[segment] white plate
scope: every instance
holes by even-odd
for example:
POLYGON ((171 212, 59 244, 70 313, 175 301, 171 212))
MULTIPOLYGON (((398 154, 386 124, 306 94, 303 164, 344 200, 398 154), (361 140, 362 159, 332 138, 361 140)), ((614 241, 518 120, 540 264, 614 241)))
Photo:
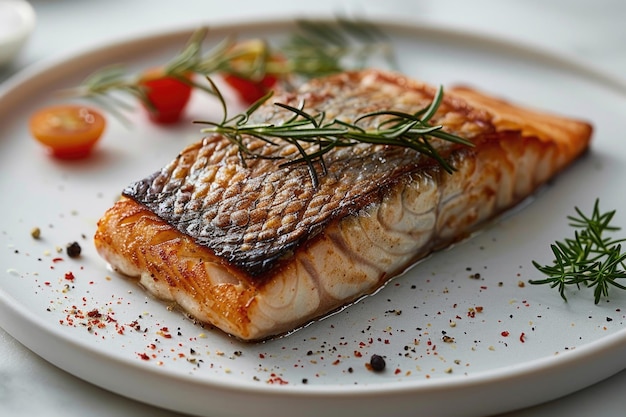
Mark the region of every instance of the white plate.
MULTIPOLYGON (((371 297, 283 338, 260 344, 243 344, 214 330, 202 329, 165 305, 148 297, 132 282, 110 272, 95 252, 91 240, 97 220, 127 184, 150 173, 172 158, 186 143, 199 139, 199 126, 189 123, 162 129, 147 122, 141 113, 134 114, 135 126, 128 130, 113 120, 96 153, 89 160, 63 163, 48 158, 27 133, 27 118, 37 107, 54 102, 56 89, 76 85, 92 70, 112 63, 127 62, 131 71, 159 63, 172 56, 186 40, 190 31, 160 34, 113 44, 32 68, 10 81, 0 97, 0 192, 2 196, 0 325, 29 348, 57 366, 96 385, 143 402, 186 413, 215 416, 254 415, 258 417, 284 415, 295 409, 302 416, 353 414, 363 416, 397 415, 480 416, 526 407, 573 392, 622 370, 626 366, 625 295, 615 291, 597 306, 589 292, 570 292, 567 304, 550 288, 519 284, 538 276, 530 260, 550 261, 549 243, 570 235, 565 216, 573 213, 574 205, 588 211, 598 196, 604 209, 618 208, 616 224, 626 225, 621 186, 626 173, 626 149, 622 144, 626 86, 573 62, 521 46, 466 33, 433 28, 380 23, 398 51, 401 71, 436 84, 465 83, 513 100, 592 121, 596 129, 592 151, 525 205, 469 240, 433 256, 371 297), (80 259, 71 259, 55 250, 77 240, 84 250, 80 259), (372 354, 386 356, 386 371, 376 374, 365 367, 372 354), (29 232, 39 226, 42 238, 34 241, 29 232), (102 313, 98 326, 88 312, 102 313)), ((213 27, 211 40, 216 41, 231 33, 281 39, 293 29, 290 22, 213 27)), ((220 117, 218 105, 206 97, 196 96, 187 118, 194 120, 220 117)))

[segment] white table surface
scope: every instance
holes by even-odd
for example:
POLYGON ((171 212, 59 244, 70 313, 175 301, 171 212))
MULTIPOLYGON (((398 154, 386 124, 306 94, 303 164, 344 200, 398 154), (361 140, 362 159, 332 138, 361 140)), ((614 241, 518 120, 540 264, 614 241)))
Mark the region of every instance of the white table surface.
MULTIPOLYGON (((31 0, 37 16, 37 27, 22 53, 10 64, 0 69, 0 82, 4 82, 22 69, 39 61, 85 49, 91 45, 156 30, 185 26, 196 27, 201 24, 269 18, 273 16, 307 16, 311 13, 335 14, 339 11, 369 16, 396 17, 405 21, 412 19, 477 31, 518 41, 563 55, 585 59, 594 66, 616 77, 626 77, 626 2, 622 0, 476 0, 472 1, 430 0, 378 0, 362 1, 350 0, 280 1, 236 0, 227 1, 197 0, 31 0)), ((0 328, 0 416, 139 416, 172 416, 176 414, 118 396, 87 383, 51 365, 28 350, 0 328)), ((508 417, 586 416, 605 417, 626 415, 626 370, 594 386, 547 404, 507 414, 508 417)))

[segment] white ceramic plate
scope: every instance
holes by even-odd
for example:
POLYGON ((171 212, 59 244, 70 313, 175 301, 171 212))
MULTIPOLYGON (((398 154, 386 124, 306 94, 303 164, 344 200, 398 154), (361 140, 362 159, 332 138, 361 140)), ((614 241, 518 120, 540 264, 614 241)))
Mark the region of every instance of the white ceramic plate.
MULTIPOLYGON (((134 283, 110 272, 95 252, 91 240, 97 220, 127 184, 159 168, 188 143, 200 138, 198 125, 187 123, 165 129, 150 124, 140 112, 133 115, 134 127, 128 130, 113 119, 96 153, 88 160, 62 163, 49 158, 27 133, 27 118, 37 107, 55 102, 54 90, 78 84, 91 70, 125 61, 133 71, 165 61, 185 43, 190 31, 160 34, 113 44, 32 68, 10 81, 0 97, 0 194, 3 198, 0 232, 0 325, 36 353, 65 370, 96 385, 143 402, 191 414, 216 416, 284 416, 295 410, 302 416, 353 414, 363 416, 397 415, 480 416, 525 407, 562 396, 606 378, 626 367, 626 295, 613 290, 610 300, 595 306, 590 292, 569 292, 569 303, 564 303, 555 290, 521 283, 539 277, 530 260, 550 261, 549 243, 570 235, 565 216, 577 205, 588 212, 598 196, 604 209, 618 208, 615 224, 626 225, 621 188, 626 172, 626 148, 622 145, 626 86, 573 62, 516 45, 471 34, 433 28, 380 23, 397 50, 401 71, 436 84, 465 83, 515 101, 592 121, 596 129, 592 150, 529 202, 473 238, 429 258, 373 295, 342 311, 283 338, 260 344, 243 344, 214 330, 201 328, 143 293, 134 283), (372 354, 385 355, 386 371, 376 374, 365 367, 372 354), (71 259, 57 249, 77 240, 84 250, 80 259, 71 259), (33 226, 42 229, 39 241, 30 237, 33 226)), ((215 27, 210 40, 217 41, 230 34, 262 36, 277 42, 293 29, 291 21, 215 27)), ((195 96, 188 120, 220 118, 219 107, 207 97, 195 96)))

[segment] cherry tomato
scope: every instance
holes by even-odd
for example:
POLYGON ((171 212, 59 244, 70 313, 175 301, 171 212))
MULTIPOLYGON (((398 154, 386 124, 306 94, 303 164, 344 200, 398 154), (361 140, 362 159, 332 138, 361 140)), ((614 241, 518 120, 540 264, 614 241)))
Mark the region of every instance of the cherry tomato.
POLYGON ((192 86, 174 77, 170 76, 164 75, 162 69, 158 68, 147 71, 143 74, 139 81, 139 85, 145 88, 147 97, 152 105, 146 107, 150 119, 156 123, 169 124, 179 121, 191 96, 192 86))
POLYGON ((223 76, 224 81, 234 89, 241 100, 246 104, 251 105, 270 91, 277 81, 277 77, 270 75, 266 75, 259 81, 255 81, 234 75, 230 74, 227 74, 223 76))
POLYGON ((91 108, 79 105, 58 105, 60 106, 46 107, 36 112, 29 121, 29 126, 31 133, 35 139, 48 148, 53 156, 63 159, 76 159, 88 156, 96 143, 100 138, 106 126, 106 120, 100 112, 91 108))
POLYGON ((276 67, 282 67, 284 63, 284 58, 278 54, 269 51, 268 46, 264 41, 257 39, 251 39, 238 43, 233 47, 231 53, 237 58, 233 58, 230 63, 231 71, 223 75, 223 79, 229 86, 233 88, 241 100, 247 104, 252 104, 265 95, 278 83, 279 76, 276 72, 276 67), (268 71, 262 78, 258 79, 246 78, 237 74, 246 74, 253 70, 260 60, 264 60, 268 71), (269 67, 274 67, 274 74, 269 67))

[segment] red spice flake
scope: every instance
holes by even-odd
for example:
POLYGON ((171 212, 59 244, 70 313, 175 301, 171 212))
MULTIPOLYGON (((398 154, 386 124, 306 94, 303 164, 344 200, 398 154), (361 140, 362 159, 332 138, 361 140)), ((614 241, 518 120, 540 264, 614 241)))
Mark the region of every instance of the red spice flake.
POLYGON ((57 263, 63 261, 63 258, 59 257, 55 257, 57 258, 53 258, 52 261, 53 263, 57 263))
POLYGON ((102 317, 102 314, 96 309, 89 311, 87 314, 88 317, 94 318, 98 318, 102 317))
POLYGON ((396 370, 395 368, 394 374, 398 375, 399 374, 402 372, 401 369, 397 368, 396 370))
POLYGON ((71 272, 67 272, 64 277, 66 279, 64 280, 72 281, 72 283, 75 279, 75 277, 73 273, 71 272))
POLYGON ((146 361, 150 360, 150 358, 147 354, 143 353, 137 353, 140 358, 141 359, 146 361))
POLYGON ((271 384, 275 384, 284 385, 288 384, 288 382, 280 377, 273 373, 272 373, 267 381, 267 383, 271 384))
POLYGON ((501 336, 504 337, 508 337, 510 333, 507 331, 503 331, 502 333, 501 331, 501 336))
POLYGON ((260 359, 265 359, 265 355, 262 353, 260 353, 259 356, 260 359))
POLYGON ((484 307, 482 306, 477 306, 473 307, 470 307, 468 310, 467 316, 474 319, 477 313, 482 313, 484 309, 484 307))
POLYGON ((167 327, 163 327, 156 333, 163 337, 167 339, 171 339, 172 337, 173 336, 169 333, 168 333, 169 331, 167 327))
POLYGON ((45 280, 44 285, 49 286, 51 285, 51 282, 47 281, 46 282, 45 280))
POLYGON ((523 332, 521 333, 519 338, 520 342, 524 343, 525 341, 525 333, 523 332))
POLYGON ((341 363, 342 362, 338 359, 336 360, 331 364, 336 365, 337 365, 341 363))
POLYGON ((354 356, 358 358, 362 357, 362 353, 358 351, 355 350, 354 352, 354 356))

